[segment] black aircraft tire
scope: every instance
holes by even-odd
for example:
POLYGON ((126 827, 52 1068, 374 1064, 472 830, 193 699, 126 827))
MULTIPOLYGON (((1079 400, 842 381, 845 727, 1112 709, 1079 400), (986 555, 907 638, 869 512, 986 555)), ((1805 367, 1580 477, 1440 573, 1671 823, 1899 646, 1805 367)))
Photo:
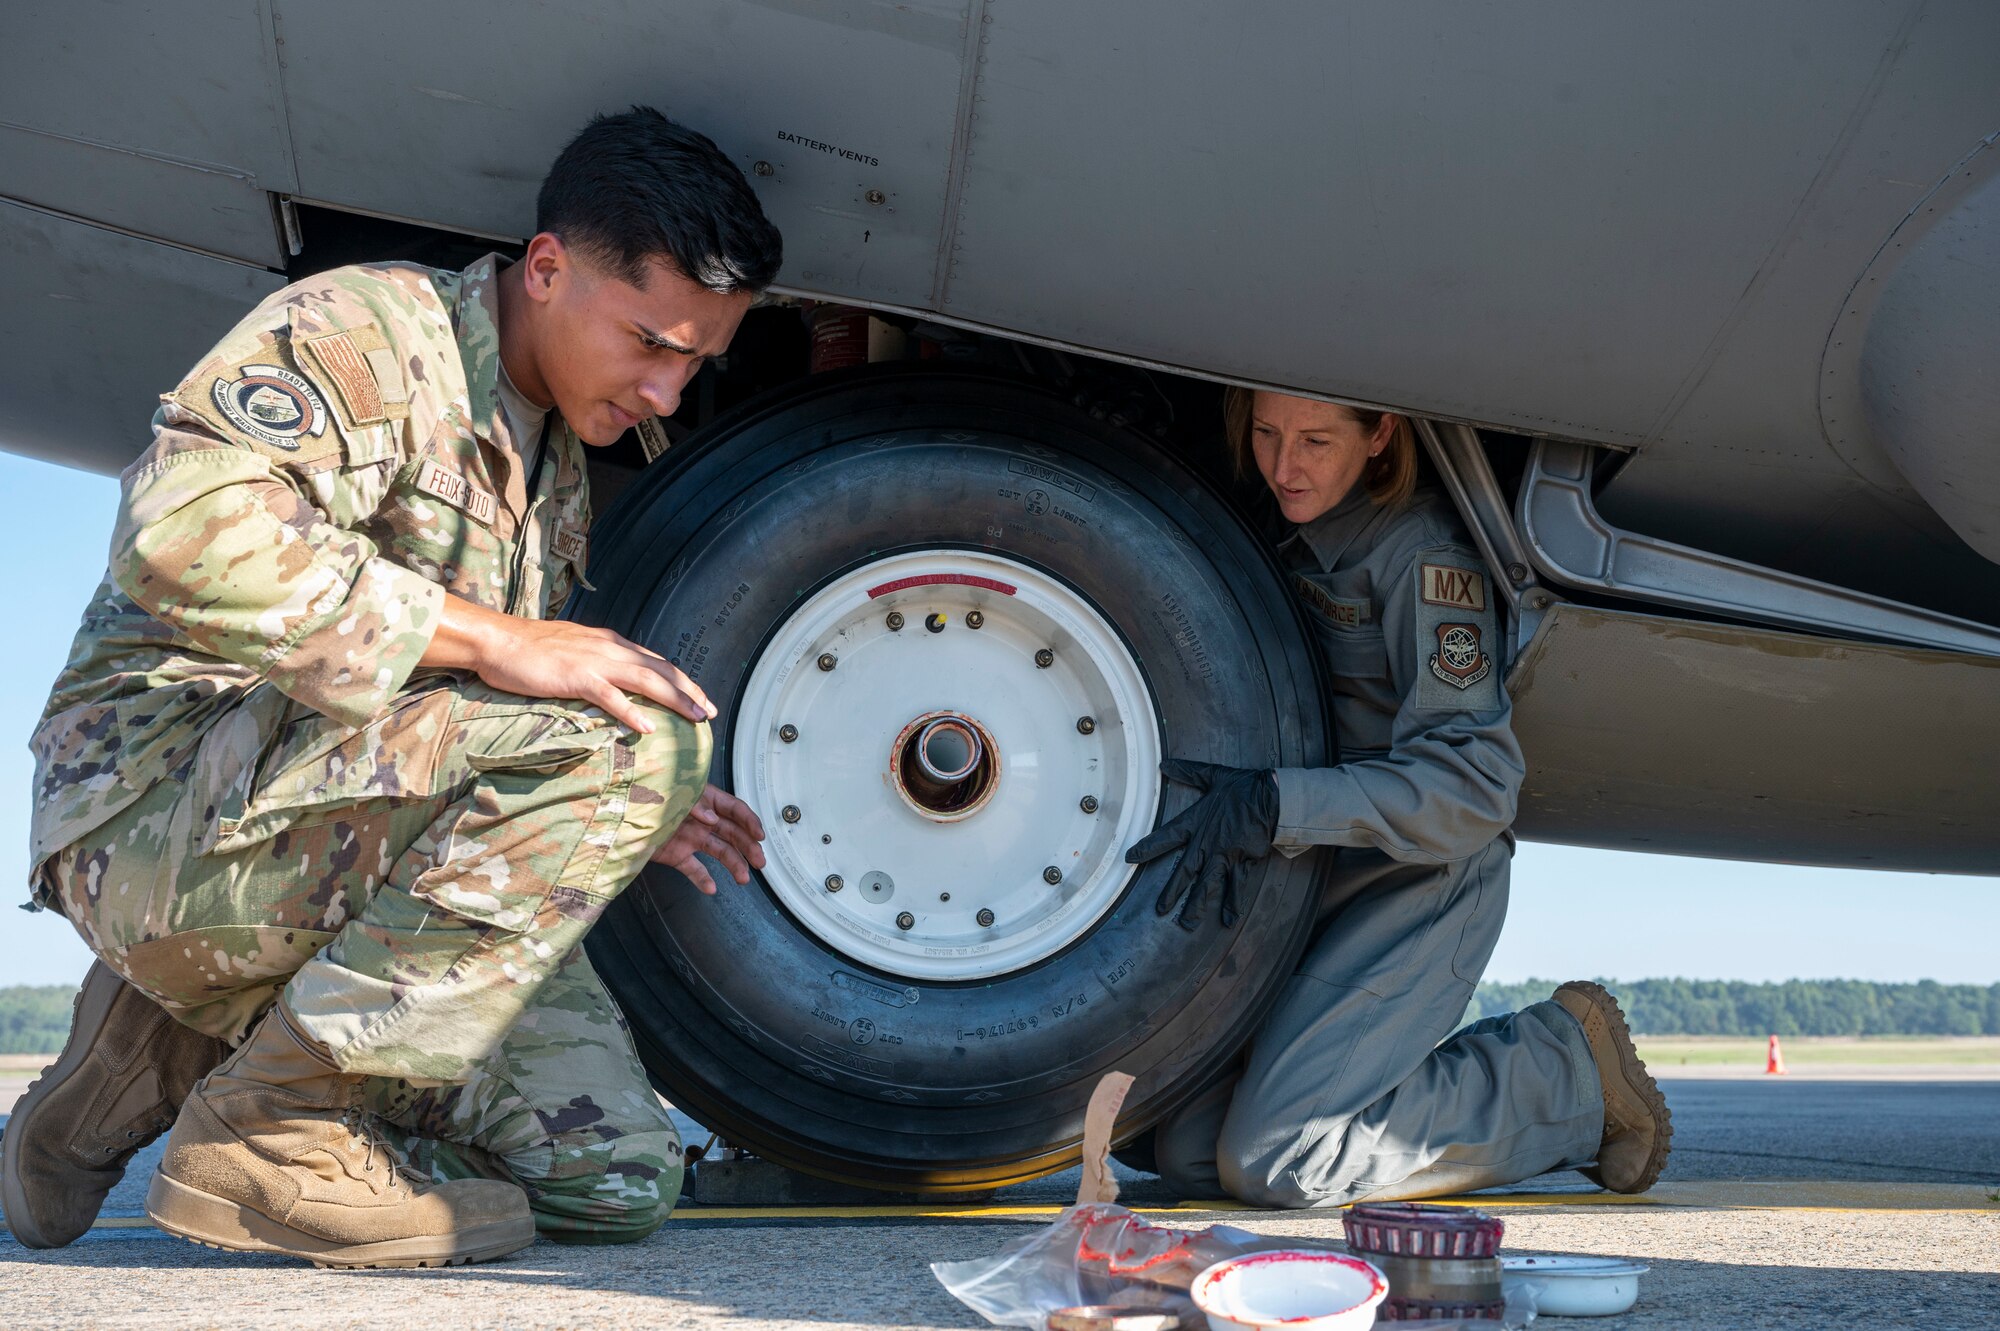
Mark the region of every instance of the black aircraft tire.
MULTIPOLYGON (((732 723, 755 661, 791 612, 839 575, 902 550, 988 551, 1042 571, 1084 597, 1122 636, 1153 694, 1164 753, 1256 768, 1330 762, 1329 724, 1314 650, 1271 558, 1215 492, 1156 446, 1104 427, 1034 387, 995 377, 898 371, 820 375, 722 417, 642 473, 592 534, 588 591, 570 613, 649 645, 687 669, 719 706, 712 781, 731 789, 732 723)), ((588 938, 589 955, 628 1018, 642 1060, 664 1095, 737 1146, 819 1176, 890 1190, 950 1191, 1007 1185, 1075 1162, 1086 1100, 1099 1077, 1116 1069, 1137 1076, 1119 1125, 1127 1138, 1157 1121, 1236 1055, 1291 974, 1315 915, 1320 856, 1271 856, 1253 871, 1236 927, 1183 930, 1153 908, 1172 858, 1146 866, 1089 932, 1042 961, 973 982, 916 979, 856 963, 805 929, 761 877, 706 898, 675 873, 654 865, 622 894, 588 938)), ((1191 791, 1165 786, 1159 818, 1186 807, 1191 791)), ((758 809, 773 838, 786 835, 777 808, 758 809)))

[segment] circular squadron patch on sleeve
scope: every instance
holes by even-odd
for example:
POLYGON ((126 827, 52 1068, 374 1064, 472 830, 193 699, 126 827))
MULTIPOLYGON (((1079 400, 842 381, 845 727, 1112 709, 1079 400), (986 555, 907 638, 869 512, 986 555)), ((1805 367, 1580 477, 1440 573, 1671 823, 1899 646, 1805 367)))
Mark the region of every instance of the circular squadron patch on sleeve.
POLYGON ((242 366, 236 379, 216 378, 211 390, 215 405, 233 424, 256 438, 275 447, 296 452, 303 437, 317 437, 324 431, 327 418, 324 402, 308 380, 284 367, 258 364, 242 366))

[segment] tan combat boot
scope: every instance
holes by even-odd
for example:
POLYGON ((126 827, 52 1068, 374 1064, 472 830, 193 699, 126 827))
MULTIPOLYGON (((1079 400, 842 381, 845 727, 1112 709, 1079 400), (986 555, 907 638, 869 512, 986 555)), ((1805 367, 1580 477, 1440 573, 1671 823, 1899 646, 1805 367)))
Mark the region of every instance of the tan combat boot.
POLYGON ((1580 1022, 1594 1057, 1602 1086, 1605 1110, 1604 1131, 1595 1166, 1578 1171, 1607 1190, 1623 1193, 1643 1193, 1657 1181, 1669 1154, 1673 1128, 1665 1098, 1639 1058, 1628 1025, 1616 1000, 1602 985, 1574 980, 1558 987, 1553 999, 1580 1022))
POLYGON ((93 963, 75 1000, 70 1035, 61 1055, 18 1101, 0 1139, 0 1206, 15 1237, 31 1249, 66 1246, 91 1228, 109 1191, 122 1179, 129 1158, 172 1125, 177 1111, 193 1085, 215 1067, 227 1052, 222 1042, 185 1027, 101 962, 93 963))
POLYGON ((215 1247, 299 1256, 323 1267, 431 1267, 498 1258, 530 1244, 536 1235, 525 1192, 511 1183, 482 1179, 432 1183, 410 1172, 360 1105, 364 1078, 340 1072, 324 1050, 298 1030, 281 1002, 256 1028, 240 1050, 193 1090, 182 1110, 147 1198, 147 1213, 162 1230, 215 1247))

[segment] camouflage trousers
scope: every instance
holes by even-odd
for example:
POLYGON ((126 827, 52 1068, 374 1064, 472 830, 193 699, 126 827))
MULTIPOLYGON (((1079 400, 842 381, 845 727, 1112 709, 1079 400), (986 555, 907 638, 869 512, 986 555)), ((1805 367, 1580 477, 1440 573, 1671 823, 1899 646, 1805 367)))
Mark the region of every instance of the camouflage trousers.
POLYGON ((215 726, 180 779, 161 783, 99 830, 48 861, 44 883, 95 953, 188 1026, 237 1042, 279 997, 346 1072, 367 1075, 376 1112, 422 1142, 415 1154, 440 1177, 506 1176, 527 1189, 542 1233, 585 1243, 639 1239, 662 1223, 680 1194, 680 1140, 646 1080, 621 1017, 578 945, 588 929, 684 818, 702 790, 710 758, 710 731, 648 704, 657 732, 638 736, 593 710, 524 699, 444 676, 404 692, 377 720, 357 731, 290 703, 274 728, 215 726))

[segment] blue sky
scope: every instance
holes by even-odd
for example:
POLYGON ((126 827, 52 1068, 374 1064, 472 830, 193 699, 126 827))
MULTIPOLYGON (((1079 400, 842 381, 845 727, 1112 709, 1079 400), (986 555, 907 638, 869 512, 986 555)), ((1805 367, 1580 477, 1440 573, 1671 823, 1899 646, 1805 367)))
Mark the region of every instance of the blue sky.
MULTIPOLYGON (((2000 879, 1805 869, 1524 844, 1515 860, 1510 918, 1487 976, 1496 979, 1677 975, 1756 980, 1835 976, 1897 981, 1921 979, 1984 984, 2000 980, 2000 879)), ((53 913, 31 915, 9 908, 25 897, 27 794, 32 768, 25 745, 69 645, 80 611, 102 573, 116 495, 115 481, 0 453, 0 493, 10 497, 0 532, 0 567, 10 571, 2 593, 12 647, 0 656, 0 791, 0 902, 0 985, 74 983, 89 964, 88 954, 65 921, 53 913)))

